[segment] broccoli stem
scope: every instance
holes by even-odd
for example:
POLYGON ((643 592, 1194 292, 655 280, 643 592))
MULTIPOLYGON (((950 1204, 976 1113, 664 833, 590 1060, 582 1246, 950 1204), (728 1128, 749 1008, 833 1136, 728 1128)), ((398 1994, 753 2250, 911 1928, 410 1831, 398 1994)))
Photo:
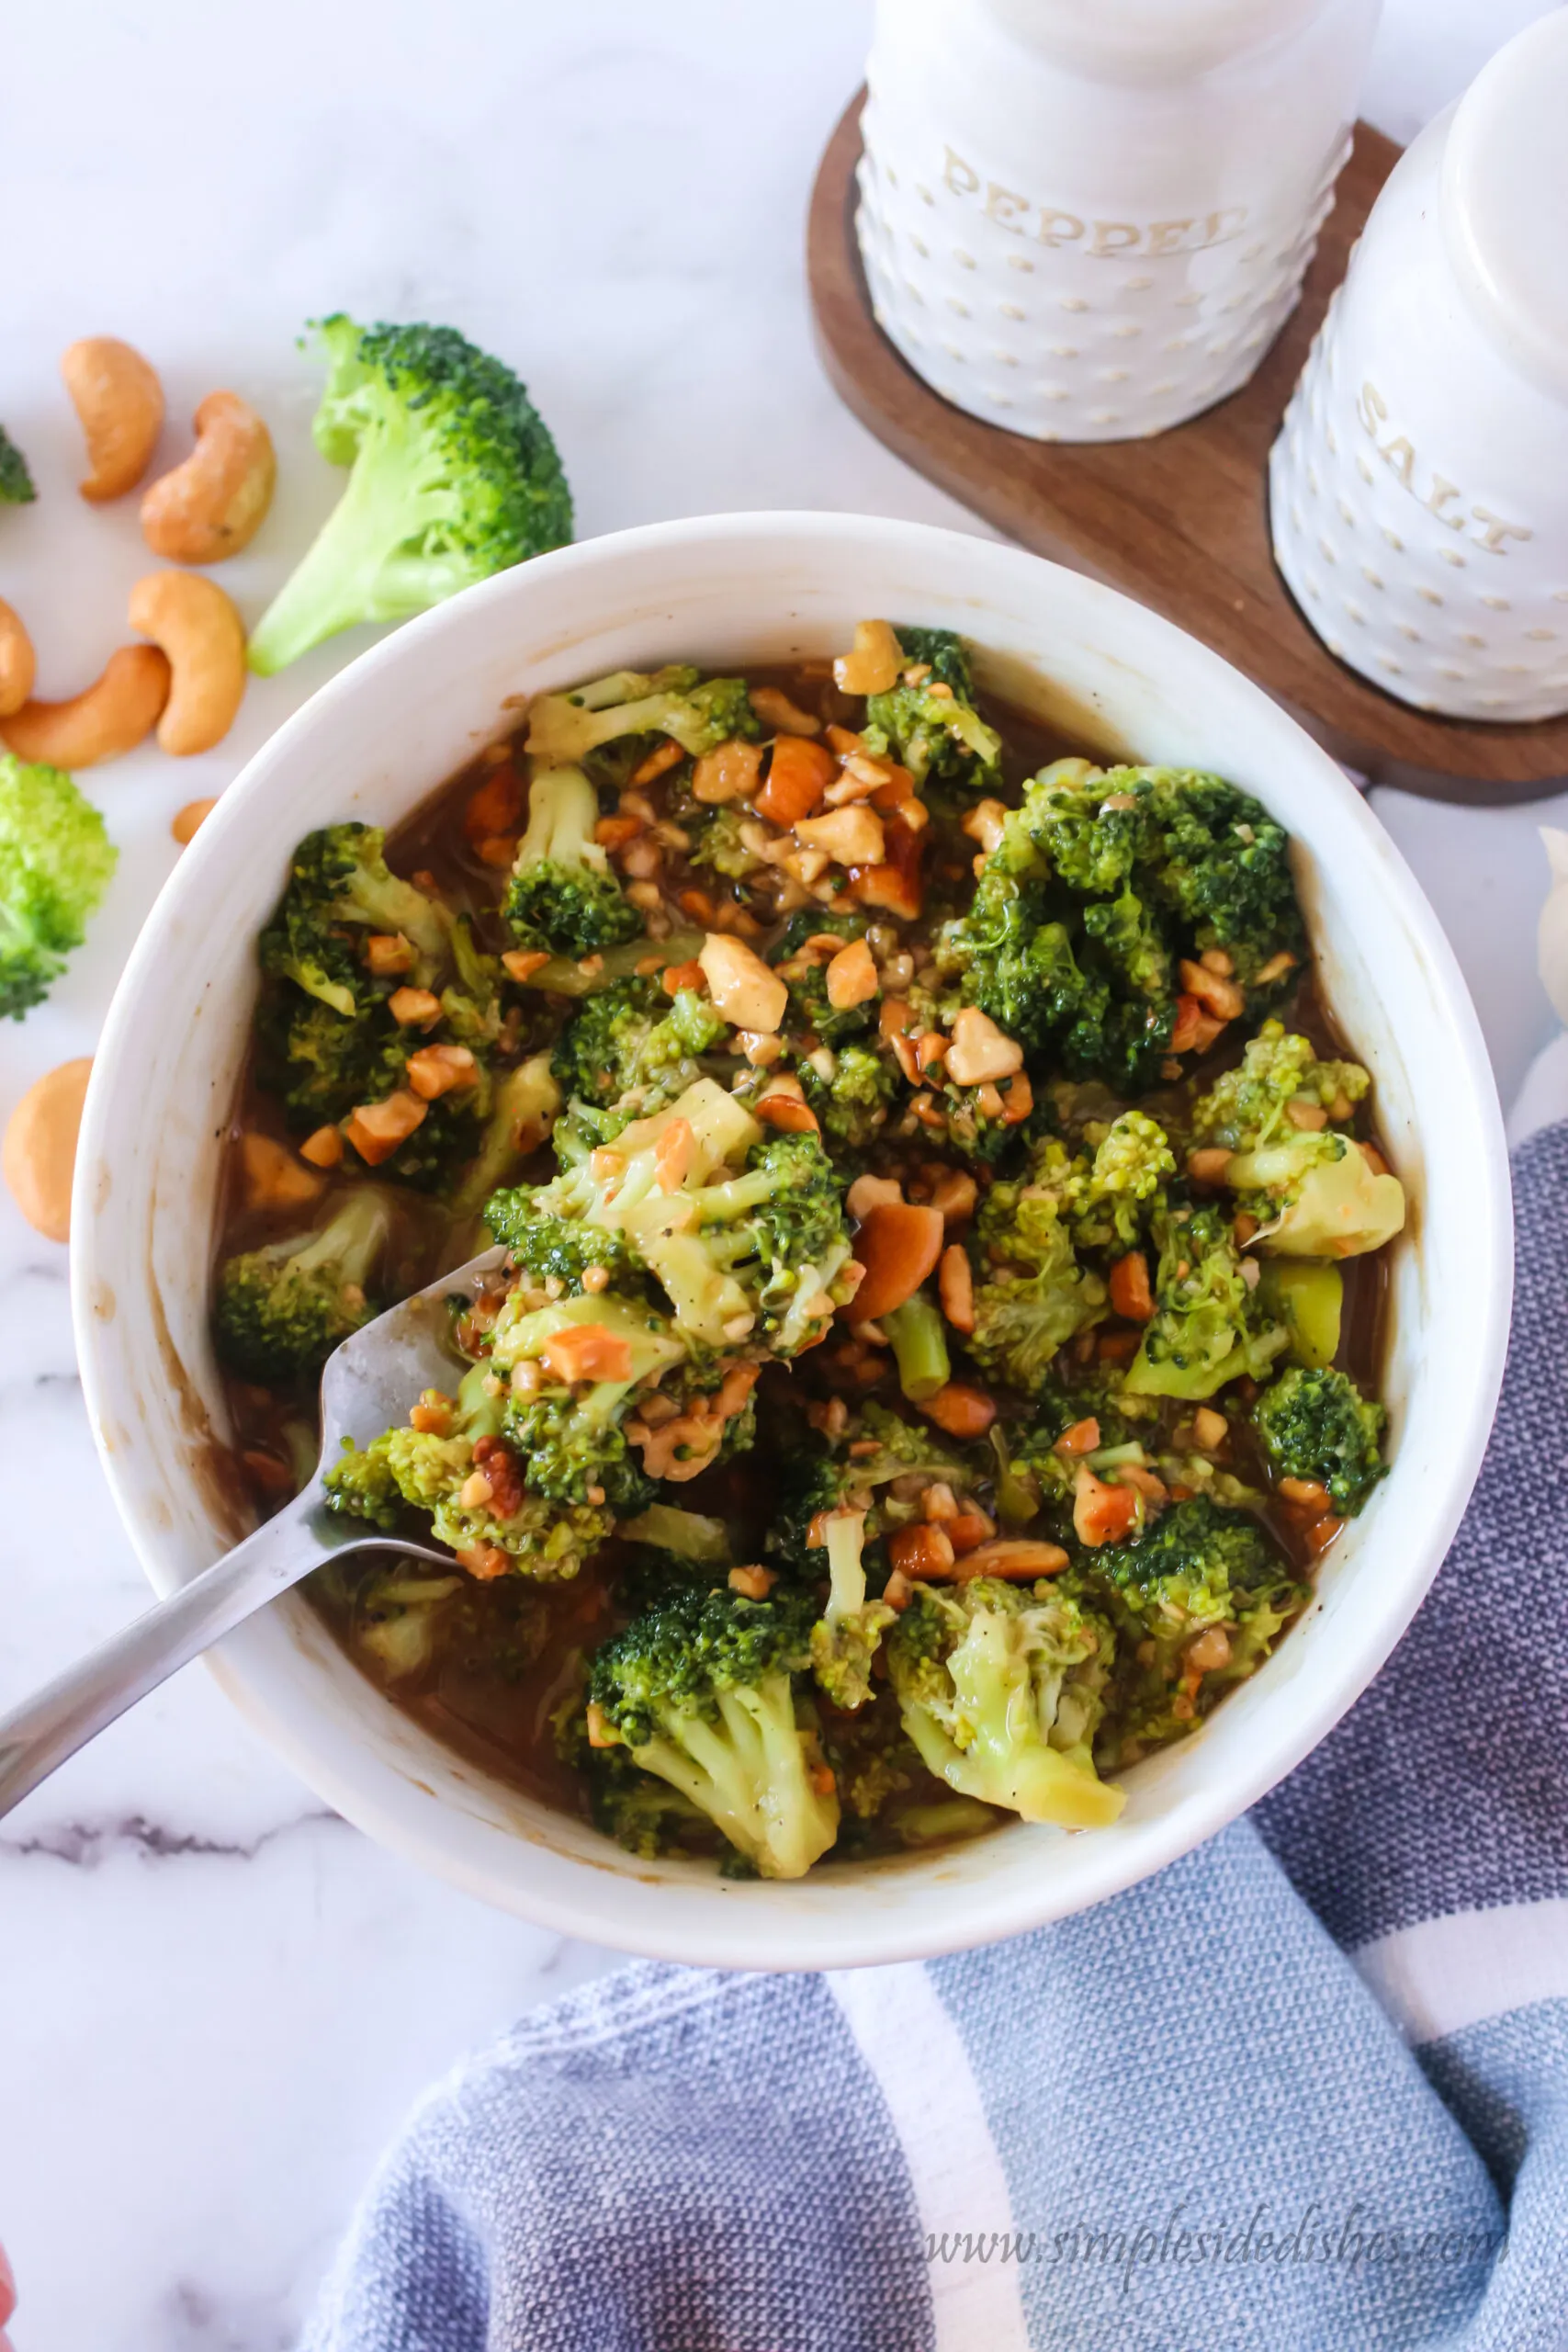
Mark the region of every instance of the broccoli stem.
POLYGON ((942 1317, 925 1292, 919 1291, 881 1320, 892 1346, 903 1393, 917 1404, 927 1401, 947 1385, 951 1376, 951 1364, 942 1317))

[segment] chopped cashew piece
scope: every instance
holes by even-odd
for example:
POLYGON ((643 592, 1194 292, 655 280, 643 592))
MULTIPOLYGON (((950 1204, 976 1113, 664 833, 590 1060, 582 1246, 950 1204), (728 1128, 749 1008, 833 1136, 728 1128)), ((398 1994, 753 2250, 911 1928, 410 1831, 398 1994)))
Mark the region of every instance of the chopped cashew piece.
POLYGON ((423 1047, 409 1057, 406 1066, 407 1080, 416 1094, 425 1101, 434 1100, 447 1092, 477 1084, 479 1074, 473 1052, 464 1046, 435 1044, 423 1047))
POLYGON ((841 692, 859 696, 889 693, 897 684, 905 661, 893 628, 885 620, 868 620, 856 623, 852 651, 834 660, 833 677, 841 692))
POLYGON ((356 1107, 344 1125, 347 1139, 367 1164, 375 1167, 389 1158, 418 1127, 427 1115, 427 1104, 411 1091, 400 1089, 380 1102, 356 1107))
POLYGON ((719 805, 753 796, 761 764, 762 746, 732 738, 695 761, 692 784, 693 797, 704 804, 719 805))
POLYGON ((1009 812, 1003 802, 988 797, 977 802, 962 820, 961 830, 977 843, 983 856, 988 856, 997 847, 1001 838, 1003 827, 1009 812))
POLYGON ((1069 1555, 1063 1547, 1048 1541, 1016 1538, 1003 1538, 980 1544, 964 1553, 958 1575, 964 1580, 980 1577, 1029 1581, 1058 1573, 1068 1565, 1069 1555))
POLYGON ((829 1004, 836 1010, 849 1010, 876 996, 879 984, 875 962, 863 937, 846 945, 832 956, 825 971, 825 987, 829 1004))
POLYGON ((972 1006, 964 1006, 954 1019, 946 1065, 948 1076, 960 1086, 976 1085, 1010 1076, 1022 1069, 1023 1049, 983 1012, 972 1006))
POLYGON ((964 1336, 975 1329, 975 1317, 972 1271, 967 1254, 961 1245, 954 1243, 945 1247, 939 1266, 939 1293, 943 1314, 953 1329, 964 1336))
POLYGON ((750 688, 750 698, 753 710, 763 722, 779 732, 808 737, 819 735, 822 730, 821 722, 794 704, 785 693, 775 687, 762 685, 750 688))
POLYGON ((714 1006, 733 1027, 767 1034, 778 1030, 787 1005, 787 986, 748 944, 729 934, 709 933, 698 957, 714 1006))
POLYGON ((344 1148, 342 1134, 335 1125, 326 1125, 314 1131, 299 1148, 300 1157, 315 1167, 325 1169, 334 1167, 341 1163, 344 1148))
POLYGON ((249 1131, 241 1137, 240 1151, 244 1204, 248 1207, 278 1207, 302 1205, 314 1201, 321 1192, 321 1180, 299 1164, 298 1157, 276 1138, 249 1131))
POLYGON ((900 1204, 903 1198, 901 1186, 897 1180, 863 1172, 851 1183, 846 1195, 846 1207, 850 1216, 863 1224, 874 1208, 884 1204, 900 1204))
POLYGON ((439 1019, 441 1011, 440 1000, 429 989, 405 986, 393 991, 387 1001, 388 1008, 396 1023, 401 1026, 428 1026, 439 1019))
POLYGON ((881 865, 886 854, 886 836, 882 820, 864 804, 854 804, 821 817, 803 819, 795 827, 795 839, 808 849, 819 851, 831 860, 845 866, 881 865))
POLYGON ((217 804, 216 797, 205 797, 186 803, 176 813, 171 823, 171 836, 182 847, 187 845, 217 804))

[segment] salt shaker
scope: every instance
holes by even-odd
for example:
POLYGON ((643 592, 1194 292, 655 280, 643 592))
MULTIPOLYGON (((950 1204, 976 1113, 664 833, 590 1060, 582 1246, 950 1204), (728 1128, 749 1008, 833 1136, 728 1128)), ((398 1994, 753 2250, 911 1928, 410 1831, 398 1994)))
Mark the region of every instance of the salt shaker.
POLYGON ((1115 441, 1166 431, 1246 382, 1294 305, 1340 167, 1381 0, 877 0, 856 227, 877 320, 909 364, 945 398, 982 419, 1039 440, 1115 441))
POLYGON ((1307 361, 1270 458, 1270 509, 1276 561, 1305 616, 1336 656, 1404 702, 1443 715, 1502 722, 1537 720, 1568 712, 1568 150, 1561 130, 1568 90, 1568 8, 1529 26, 1491 61, 1463 97, 1420 133, 1387 181, 1307 361))

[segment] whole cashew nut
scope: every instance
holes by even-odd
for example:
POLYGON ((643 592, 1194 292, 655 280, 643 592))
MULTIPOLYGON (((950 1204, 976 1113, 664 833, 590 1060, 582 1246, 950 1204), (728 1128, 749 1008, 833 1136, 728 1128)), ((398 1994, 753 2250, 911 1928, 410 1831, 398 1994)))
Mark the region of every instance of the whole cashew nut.
POLYGON ((276 470, 273 443, 265 423, 246 402, 231 390, 208 395, 195 413, 197 447, 182 465, 157 480, 144 494, 140 511, 142 534, 152 553, 175 563, 210 564, 243 549, 259 528, 272 500, 276 470))
POLYGON ((13 714, 0 719, 0 740, 17 757, 75 771, 121 755, 141 741, 156 722, 169 696, 170 664, 155 645, 121 647, 113 654, 97 682, 76 696, 62 702, 29 701, 13 714))
POLYGON ((62 1244, 69 1239, 73 1178, 83 1106, 93 1061, 88 1057, 68 1061, 44 1075, 21 1097, 7 1124, 0 1151, 0 1170, 23 1216, 37 1231, 62 1244))
POLYGON ((18 616, 10 605, 0 600, 0 718, 19 710, 31 694, 36 667, 34 651, 29 637, 18 616))
POLYGON ((193 573, 170 571, 147 575, 132 589, 129 608, 130 625, 158 645, 167 656, 172 672, 171 691, 158 728, 158 741, 164 752, 182 756, 210 750, 230 730, 246 684, 246 641, 243 622, 231 598, 212 582, 193 573))
POLYGON ((90 337, 71 345, 61 360, 62 374, 85 435, 91 473, 79 486, 83 496, 95 503, 118 497, 134 486, 147 468, 163 424, 165 405, 159 378, 147 361, 130 345, 113 337, 90 337))

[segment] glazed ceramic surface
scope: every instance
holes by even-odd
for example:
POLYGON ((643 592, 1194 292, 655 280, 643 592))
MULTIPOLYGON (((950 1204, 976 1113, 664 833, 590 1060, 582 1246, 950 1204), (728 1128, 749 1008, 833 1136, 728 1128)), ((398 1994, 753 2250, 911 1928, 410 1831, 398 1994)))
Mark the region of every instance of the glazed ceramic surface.
POLYGON ((1464 97, 1423 130, 1389 178, 1310 355, 1271 457, 1271 524, 1276 561, 1306 616, 1334 654, 1401 700, 1447 716, 1517 722, 1568 712, 1568 153, 1558 126, 1568 92, 1568 10, 1558 10, 1522 33, 1487 65, 1464 97))
POLYGON ((1380 1123, 1412 1194, 1411 1228, 1393 1257, 1388 1396, 1393 1414, 1393 1473, 1326 1559, 1315 1604, 1269 1662, 1194 1738, 1135 1769, 1121 1822, 1089 1837, 1019 1825, 947 1854, 831 1867, 788 1886, 725 1881, 700 1863, 643 1861, 495 1781, 435 1742, 354 1669, 302 1596, 290 1596, 224 1644, 219 1674, 247 1714, 334 1809, 462 1886, 564 1932, 666 1957, 738 1966, 816 1966, 901 1959, 996 1939, 1083 1906, 1153 1871, 1224 1823, 1300 1758, 1359 1692, 1404 1626, 1442 1556, 1477 1467, 1502 1366, 1511 1243, 1501 1127, 1481 1038, 1450 949, 1392 843, 1337 768, 1266 696, 1175 628, 1099 585, 1015 550, 916 526, 834 514, 706 518, 615 535, 536 560, 409 625, 322 690, 257 755, 195 839, 141 934, 110 1012, 86 1109, 74 1198, 76 1331, 88 1406, 112 1487, 154 1586, 164 1591, 211 1559, 235 1533, 214 1466, 222 1408, 207 1338, 208 1251, 222 1136, 236 1089, 254 986, 254 937, 276 901, 296 839, 331 817, 393 825, 514 716, 517 696, 613 670, 692 656, 720 666, 833 653, 867 614, 963 628, 981 650, 981 676, 1082 741, 1221 772, 1259 795, 1298 840, 1301 887, 1330 1001, 1379 1086, 1380 1123))
POLYGON ((1379 0, 1100 0, 1089 10, 1075 0, 881 0, 869 70, 857 229, 877 320, 907 360, 939 392, 973 414, 1033 438, 1107 442, 1156 434, 1207 407, 1247 380, 1294 304, 1347 149, 1355 94, 1377 21, 1379 0))

